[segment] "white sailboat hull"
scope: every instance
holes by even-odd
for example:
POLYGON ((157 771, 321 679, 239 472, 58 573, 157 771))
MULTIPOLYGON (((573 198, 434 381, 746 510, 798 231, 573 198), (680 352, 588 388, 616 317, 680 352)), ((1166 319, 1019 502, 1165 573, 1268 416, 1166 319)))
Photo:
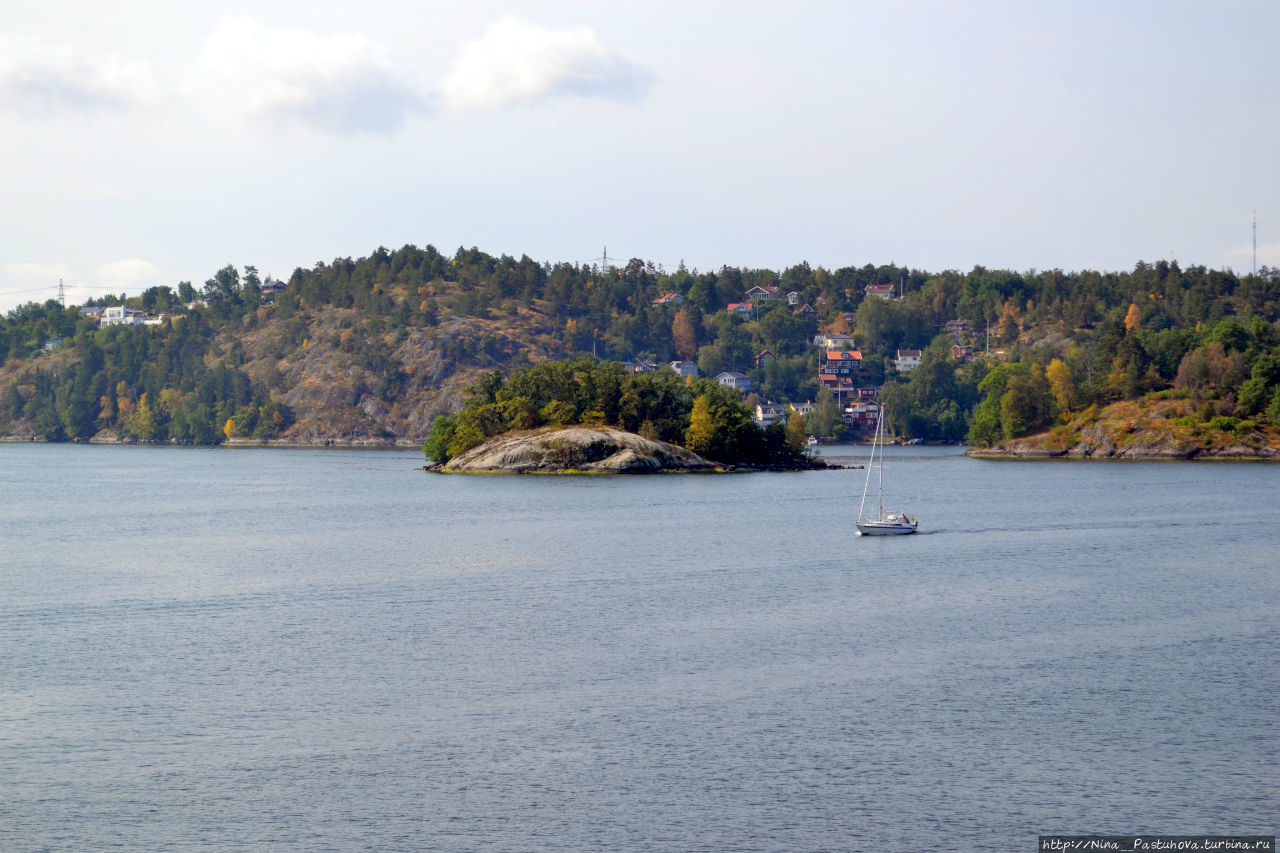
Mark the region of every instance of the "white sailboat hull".
POLYGON ((883 452, 885 417, 884 407, 881 405, 867 465, 867 476, 856 524, 858 535, 903 535, 916 533, 918 529, 918 519, 913 520, 903 511, 888 512, 884 509, 883 494, 883 452), (865 508, 873 470, 879 470, 879 516, 868 519, 863 519, 863 512, 865 508), (880 447, 881 458, 878 467, 876 463, 876 447, 880 447))
POLYGON ((855 522, 859 535, 901 535, 917 533, 918 522, 888 521, 877 521, 868 520, 855 522))

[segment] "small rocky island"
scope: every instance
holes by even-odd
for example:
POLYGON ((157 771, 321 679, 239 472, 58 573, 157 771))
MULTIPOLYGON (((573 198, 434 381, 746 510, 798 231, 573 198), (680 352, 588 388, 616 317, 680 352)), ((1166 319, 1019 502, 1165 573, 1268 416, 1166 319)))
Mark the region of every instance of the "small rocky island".
MULTIPOLYGON (((707 472, 743 470, 742 466, 726 466, 708 460, 678 445, 650 439, 616 428, 592 425, 578 425, 566 427, 547 427, 498 435, 444 463, 430 466, 429 470, 451 473, 592 473, 625 474, 676 472, 707 472)), ((791 471, 803 467, 817 469, 844 467, 825 463, 819 459, 802 466, 790 466, 791 471)))
POLYGON ((573 426, 561 428, 548 427, 499 435, 435 468, 447 472, 541 472, 654 473, 666 471, 713 471, 716 465, 680 446, 650 439, 615 428, 599 426, 573 426))

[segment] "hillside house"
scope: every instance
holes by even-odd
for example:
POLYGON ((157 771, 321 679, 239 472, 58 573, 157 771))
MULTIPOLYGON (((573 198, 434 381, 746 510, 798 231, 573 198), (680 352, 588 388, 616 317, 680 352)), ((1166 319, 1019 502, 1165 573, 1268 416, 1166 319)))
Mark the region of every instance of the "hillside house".
POLYGON ((753 286, 746 291, 744 295, 750 300, 768 300, 781 298, 780 288, 776 286, 753 286))
POLYGON ((819 370, 821 375, 833 375, 851 377, 857 376, 861 365, 862 355, 859 350, 825 350, 819 370))
POLYGON ((840 350, 852 348, 853 340, 850 335, 838 333, 824 333, 815 336, 813 340, 813 345, 828 350, 840 350))
POLYGON ((744 392, 752 389, 752 384, 750 378, 745 374, 734 371, 727 371, 719 374, 714 378, 719 384, 734 388, 736 390, 744 392))
POLYGON ((887 300, 893 300, 897 298, 895 285, 891 284, 870 284, 865 287, 865 293, 866 297, 875 297, 887 300))
POLYGON ((656 306, 675 305, 681 304, 685 299, 682 295, 675 293, 665 293, 652 300, 652 305, 656 306))
POLYGON ((962 361, 971 358, 973 353, 973 347, 970 345, 961 345, 957 344, 952 346, 952 357, 962 361))
POLYGON ((98 322, 100 327, 105 327, 119 325, 142 325, 146 322, 144 312, 129 308, 125 306, 111 306, 104 308, 98 322))
POLYGON ((853 377, 828 374, 821 374, 819 378, 820 387, 830 390, 838 401, 857 395, 856 381, 853 377))
POLYGON ((818 315, 817 310, 807 303, 793 311, 793 315, 803 316, 810 319, 816 319, 818 315))
POLYGON ((695 362, 685 360, 669 361, 669 365, 681 378, 697 378, 699 375, 699 371, 695 362))
POLYGON ((792 412, 801 414, 802 416, 806 416, 810 414, 814 411, 815 405, 812 401, 808 401, 799 404, 793 403, 789 404, 788 408, 792 412))
POLYGON ((777 357, 770 350, 766 349, 755 356, 754 361, 756 369, 763 369, 765 363, 769 358, 777 362, 777 357))
POLYGON ((754 305, 750 302, 737 302, 733 303, 729 303, 726 308, 727 312, 738 314, 744 316, 753 316, 754 310, 754 305))
POLYGON ((880 406, 873 402, 859 401, 845 407, 842 413, 842 418, 847 425, 865 430, 874 430, 880 415, 880 406))
POLYGON ((778 422, 786 423, 788 415, 786 407, 780 404, 766 403, 758 403, 755 408, 754 419, 758 426, 767 427, 778 422))
POLYGON ((898 349, 896 355, 895 366, 898 371, 903 373, 908 372, 918 367, 920 363, 921 351, 917 349, 898 349))

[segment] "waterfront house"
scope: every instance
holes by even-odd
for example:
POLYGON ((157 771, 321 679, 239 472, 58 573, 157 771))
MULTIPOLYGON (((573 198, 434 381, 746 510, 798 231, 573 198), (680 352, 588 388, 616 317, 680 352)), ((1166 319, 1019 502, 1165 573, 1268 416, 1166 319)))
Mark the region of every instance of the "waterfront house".
POLYGON ((846 406, 842 413, 842 418, 847 425, 858 428, 874 430, 879 417, 880 406, 872 402, 859 401, 846 406))

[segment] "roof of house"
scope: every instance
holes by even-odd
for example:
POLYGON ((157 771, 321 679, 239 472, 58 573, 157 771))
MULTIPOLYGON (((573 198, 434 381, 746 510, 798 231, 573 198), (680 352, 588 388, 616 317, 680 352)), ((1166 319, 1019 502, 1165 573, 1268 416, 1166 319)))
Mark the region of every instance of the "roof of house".
POLYGON ((921 351, 917 349, 899 349, 897 352, 897 358, 919 358, 921 354, 921 351))
POLYGON ((825 355, 828 361, 858 361, 862 360, 862 354, 857 350, 827 350, 825 355))
POLYGON ((896 286, 892 284, 870 284, 865 287, 865 292, 870 293, 886 293, 893 292, 896 286))

